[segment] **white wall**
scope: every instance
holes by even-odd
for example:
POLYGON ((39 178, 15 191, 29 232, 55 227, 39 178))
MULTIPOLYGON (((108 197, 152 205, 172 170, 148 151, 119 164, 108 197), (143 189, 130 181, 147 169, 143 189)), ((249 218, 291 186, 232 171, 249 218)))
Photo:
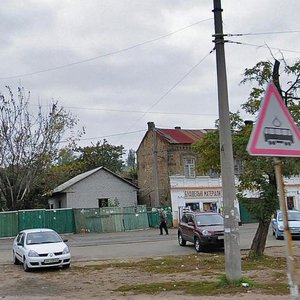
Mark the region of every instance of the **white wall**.
POLYGON ((124 207, 133 206, 137 205, 137 190, 132 186, 119 178, 108 172, 102 169, 97 172, 80 181, 64 191, 67 192, 67 208, 99 208, 98 199, 102 198, 106 198, 114 200, 117 199, 120 207, 124 207))
MULTIPOLYGON (((173 223, 175 227, 178 222, 179 212, 179 207, 185 207, 187 203, 191 203, 196 202, 200 203, 200 211, 201 209, 201 203, 209 202, 213 202, 217 203, 217 207, 219 208, 223 206, 223 198, 221 193, 220 197, 214 196, 209 198, 209 195, 190 198, 186 197, 185 191, 200 191, 204 192, 215 191, 222 191, 222 183, 221 178, 211 178, 207 176, 199 176, 195 178, 186 178, 183 176, 170 176, 171 196, 171 201, 173 216, 173 223)), ((295 209, 300 210, 300 177, 298 176, 296 177, 288 178, 284 178, 286 194, 285 197, 294 197, 295 209)), ((253 198, 257 198, 259 193, 255 193, 248 191, 245 192, 246 197, 253 198)), ((236 179, 236 185, 239 183, 236 179)), ((238 203, 235 204, 238 206, 238 203)))

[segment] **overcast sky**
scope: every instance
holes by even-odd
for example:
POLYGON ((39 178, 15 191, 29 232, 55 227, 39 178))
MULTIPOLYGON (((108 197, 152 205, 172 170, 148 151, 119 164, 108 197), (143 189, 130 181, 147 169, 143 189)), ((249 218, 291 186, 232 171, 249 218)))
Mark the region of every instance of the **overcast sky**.
MULTIPOLYGON (((214 33, 213 8, 213 0, 9 0, 1 0, 0 16, 1 20, 0 33, 1 48, 0 55, 1 66, 0 71, 1 92, 5 94, 5 86, 9 84, 14 90, 20 85, 31 92, 30 104, 33 106, 39 103, 46 108, 53 98, 79 118, 79 127, 85 126, 86 132, 79 144, 85 146, 106 139, 111 145, 123 145, 127 149, 137 149, 147 129, 147 121, 154 121, 157 127, 172 128, 179 126, 184 129, 214 128, 214 123, 218 116, 215 52, 210 53, 214 46, 212 37, 214 33)), ((272 60, 272 55, 279 59, 284 55, 285 59, 292 63, 300 54, 300 28, 298 15, 300 11, 300 0, 283 1, 279 0, 222 0, 224 33, 232 34, 243 33, 249 35, 228 37, 229 41, 239 42, 243 44, 229 43, 225 44, 230 111, 237 111, 248 98, 250 86, 241 86, 242 74, 246 68, 254 66, 256 62, 263 60, 272 60)))

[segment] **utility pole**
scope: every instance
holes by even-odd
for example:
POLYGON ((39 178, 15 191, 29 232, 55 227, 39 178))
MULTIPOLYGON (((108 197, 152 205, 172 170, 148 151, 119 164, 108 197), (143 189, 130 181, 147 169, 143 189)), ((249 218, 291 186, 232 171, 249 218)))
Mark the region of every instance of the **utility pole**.
POLYGON ((227 80, 226 71, 223 30, 221 0, 214 0, 214 11, 215 34, 216 63, 217 67, 218 101, 220 128, 220 147, 221 165, 223 196, 224 214, 225 248, 225 270, 227 279, 232 282, 241 279, 241 261, 240 246, 238 222, 239 222, 239 214, 237 209, 237 205, 235 189, 234 168, 231 132, 228 99, 227 80))

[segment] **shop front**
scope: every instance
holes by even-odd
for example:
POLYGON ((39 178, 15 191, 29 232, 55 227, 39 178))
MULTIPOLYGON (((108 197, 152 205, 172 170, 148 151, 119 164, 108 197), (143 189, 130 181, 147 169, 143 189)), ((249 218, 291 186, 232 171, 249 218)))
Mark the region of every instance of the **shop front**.
MULTIPOLYGON (((182 210, 186 209, 198 211, 213 211, 221 213, 223 212, 223 194, 221 178, 213 178, 206 176, 198 176, 194 178, 187 178, 183 176, 170 176, 171 196, 171 202, 173 218, 173 225, 176 227, 181 216, 182 210)), ((300 176, 295 176, 293 177, 284 179, 286 204, 288 209, 293 209, 300 210, 300 176)), ((249 198, 249 201, 257 199, 260 196, 255 192, 245 191, 244 194, 246 198, 249 198)), ((240 216, 240 221, 243 222, 242 217, 238 201, 235 199, 235 205, 240 216)), ((238 186, 237 178, 236 180, 235 185, 238 186)))
POLYGON ((186 178, 183 176, 170 176, 171 196, 172 207, 173 217, 173 225, 176 226, 180 217, 182 209, 189 209, 195 211, 205 211, 222 212, 223 206, 223 201, 221 179, 219 178, 212 178, 205 176, 201 176, 194 178, 186 178))

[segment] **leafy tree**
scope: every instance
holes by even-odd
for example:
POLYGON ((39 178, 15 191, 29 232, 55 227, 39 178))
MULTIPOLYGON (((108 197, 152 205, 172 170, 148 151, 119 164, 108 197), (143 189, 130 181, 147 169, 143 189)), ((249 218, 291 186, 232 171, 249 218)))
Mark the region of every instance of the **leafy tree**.
POLYGON ((136 154, 134 150, 132 149, 130 149, 126 160, 126 166, 123 171, 123 176, 128 178, 133 181, 133 183, 137 184, 137 173, 136 158, 136 154))
POLYGON ((132 149, 130 149, 128 153, 127 159, 126 161, 127 167, 131 168, 135 168, 136 166, 136 158, 135 151, 132 149))
MULTIPOLYGON (((73 128, 77 121, 70 113, 59 107, 57 102, 53 102, 48 112, 44 112, 40 105, 37 109, 35 114, 29 110, 29 99, 30 93, 26 93, 23 88, 18 88, 16 97, 10 87, 6 87, 7 95, 0 93, 0 192, 3 209, 14 210, 27 207, 25 201, 30 192, 38 181, 40 176, 53 161, 57 154, 58 150, 58 145, 68 130, 73 128)), ((74 137, 72 135, 68 141, 72 142, 74 137)))
MULTIPOLYGON (((259 223, 255 236, 252 242, 251 248, 253 255, 262 255, 264 251, 267 236, 272 214, 275 212, 279 205, 274 167, 272 158, 264 157, 254 157, 249 155, 246 149, 252 129, 251 123, 243 121, 240 117, 239 113, 231 114, 232 137, 234 158, 243 162, 243 170, 239 175, 238 198, 257 219, 259 223), (245 190, 257 192, 258 198, 250 201, 244 195, 245 190)), ((259 109, 261 100, 265 93, 265 85, 272 80, 277 78, 270 62, 260 62, 252 68, 245 70, 243 84, 253 81, 256 85, 251 91, 248 101, 241 106, 250 114, 255 115, 259 109)), ((203 173, 208 173, 211 169, 215 172, 220 172, 219 133, 218 131, 208 133, 205 138, 196 143, 193 147, 195 151, 199 154, 199 160, 198 169, 203 173)), ((285 62, 284 72, 288 79, 285 84, 286 88, 281 90, 287 105, 297 124, 299 125, 300 107, 296 104, 299 99, 297 95, 299 88, 300 65, 297 61, 293 66, 288 66, 285 62)), ((300 173, 300 160, 297 158, 283 158, 284 166, 284 176, 288 176, 295 175, 300 173)), ((276 85, 280 86, 277 80, 276 85)))
POLYGON ((81 172, 85 172, 94 168, 100 167, 102 166, 107 168, 116 173, 121 172, 123 167, 123 162, 122 157, 124 153, 124 146, 116 146, 108 144, 105 138, 102 144, 99 140, 95 145, 75 148, 75 152, 78 153, 77 163, 78 161, 80 164, 80 168, 81 172))

